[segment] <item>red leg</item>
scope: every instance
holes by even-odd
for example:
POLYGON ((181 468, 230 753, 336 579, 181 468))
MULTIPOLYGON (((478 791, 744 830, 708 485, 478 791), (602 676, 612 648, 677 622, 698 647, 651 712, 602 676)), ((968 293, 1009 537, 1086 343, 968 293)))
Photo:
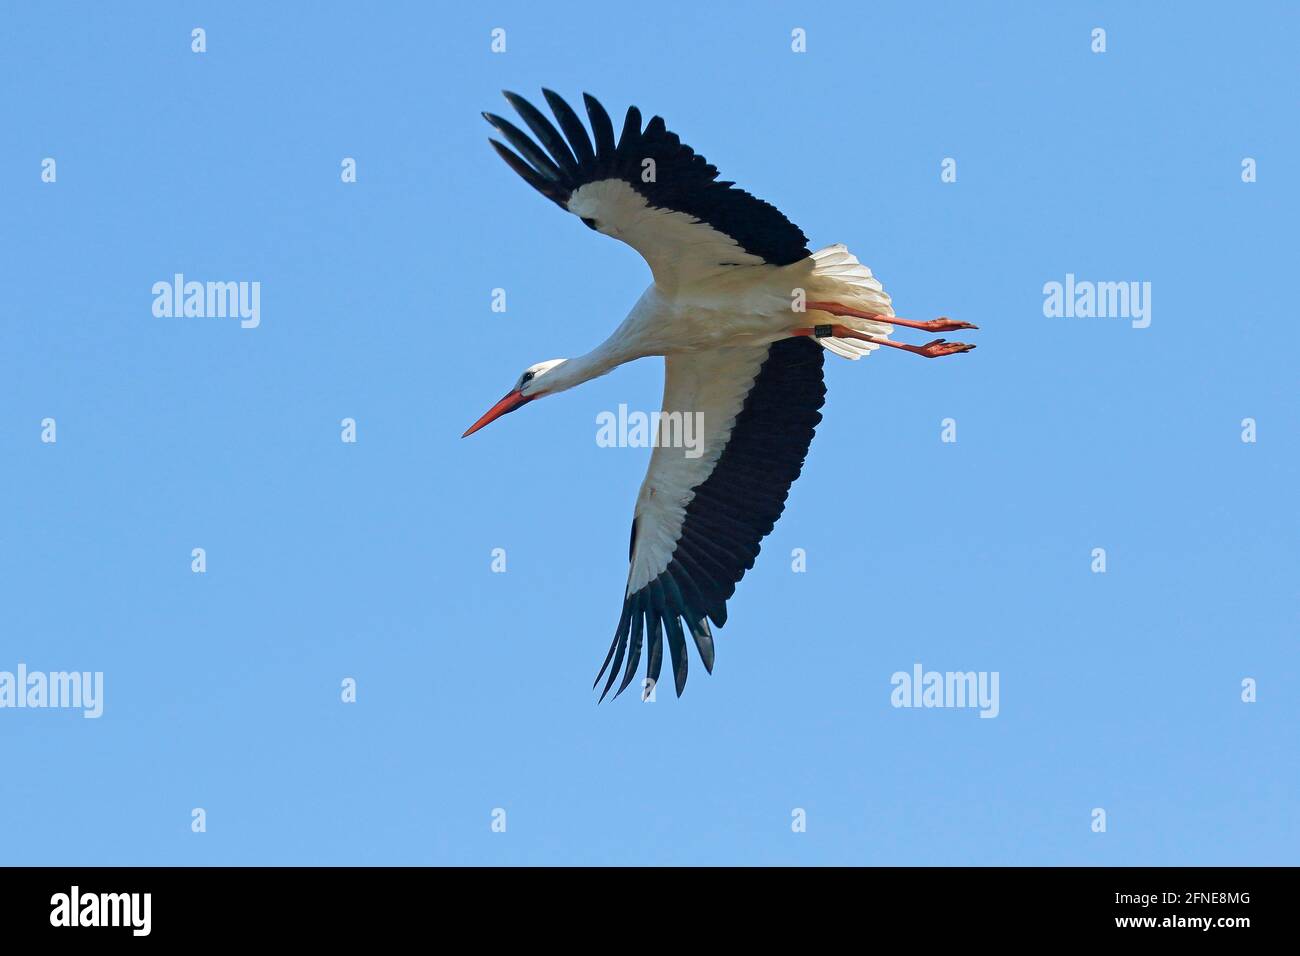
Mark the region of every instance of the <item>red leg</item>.
POLYGON ((919 322, 896 317, 885 316, 855 309, 832 302, 816 302, 808 301, 805 309, 825 312, 833 315, 853 317, 934 332, 956 331, 962 329, 976 329, 979 327, 971 323, 955 321, 942 317, 926 322, 919 322))
POLYGON ((819 327, 803 327, 792 330, 791 334, 797 336, 828 337, 817 333, 821 329, 828 329, 830 336, 841 338, 851 338, 866 341, 883 346, 897 348, 930 358, 972 351, 976 346, 972 344, 948 342, 940 337, 922 346, 914 346, 859 332, 842 325, 832 325, 819 327))

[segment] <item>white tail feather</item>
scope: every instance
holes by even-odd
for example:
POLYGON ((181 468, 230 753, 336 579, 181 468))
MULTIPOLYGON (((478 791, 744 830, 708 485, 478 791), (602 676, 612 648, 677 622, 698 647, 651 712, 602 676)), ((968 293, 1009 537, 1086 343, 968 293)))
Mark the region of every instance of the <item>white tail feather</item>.
MULTIPOLYGON (((807 294, 809 301, 831 301, 863 311, 886 316, 894 315, 890 297, 868 267, 864 265, 842 244, 836 243, 812 253, 813 271, 807 294)), ((879 345, 855 339, 821 338, 821 343, 830 352, 856 361, 878 349, 879 345)), ((855 330, 886 338, 894 330, 891 324, 838 315, 834 321, 855 330)))

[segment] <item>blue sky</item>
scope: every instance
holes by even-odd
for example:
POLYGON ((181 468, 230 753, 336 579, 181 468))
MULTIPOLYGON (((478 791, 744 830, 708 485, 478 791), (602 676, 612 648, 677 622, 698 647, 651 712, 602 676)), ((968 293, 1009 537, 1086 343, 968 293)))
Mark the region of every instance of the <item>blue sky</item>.
POLYGON ((21 6, 7 13, 0 54, 6 113, 0 158, 0 261, 6 263, 1 372, 0 669, 103 671, 104 711, 0 709, 0 864, 1294 864, 1297 860, 1297 404, 1293 296, 1298 18, 1289 4, 1141 5, 826 3, 650 6, 590 4, 559 17, 546 5, 313 5, 309 12, 242 3, 21 6), (479 110, 506 112, 502 87, 536 97, 541 86, 655 114, 742 186, 781 207, 818 246, 843 241, 882 278, 901 315, 977 321, 977 352, 932 363, 895 351, 856 364, 828 358, 826 416, 782 518, 732 602, 712 678, 695 663, 685 696, 596 704, 590 689, 620 609, 630 514, 648 450, 597 447, 595 417, 604 410, 657 408, 663 365, 650 359, 510 416, 464 442, 459 434, 534 361, 586 352, 614 327, 650 279, 638 255, 559 213, 492 156, 479 110), (153 316, 151 286, 180 272, 193 279, 261 282, 261 323, 153 316), (1000 675, 1000 713, 891 707, 891 675, 914 666, 1000 675), (1151 320, 1045 317, 1043 284, 1065 278, 1151 283, 1151 320), (342 158, 357 160, 357 183, 340 182, 342 158), (491 289, 507 290, 507 313, 491 312, 491 289), (206 29, 207 52, 191 53, 192 28, 206 29), (489 50, 494 27, 506 29, 506 53, 489 50), (806 30, 807 53, 791 52, 792 29, 806 30))

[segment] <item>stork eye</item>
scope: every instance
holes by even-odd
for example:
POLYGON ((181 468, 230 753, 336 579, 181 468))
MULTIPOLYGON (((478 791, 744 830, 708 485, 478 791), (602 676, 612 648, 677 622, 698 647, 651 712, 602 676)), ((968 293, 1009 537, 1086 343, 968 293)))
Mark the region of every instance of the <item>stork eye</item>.
POLYGON ((532 371, 528 371, 523 374, 521 381, 521 385, 530 381, 534 378, 534 374, 532 371))
POLYGON ((581 221, 589 228, 595 230, 596 228, 596 221, 592 218, 582 217, 581 221))

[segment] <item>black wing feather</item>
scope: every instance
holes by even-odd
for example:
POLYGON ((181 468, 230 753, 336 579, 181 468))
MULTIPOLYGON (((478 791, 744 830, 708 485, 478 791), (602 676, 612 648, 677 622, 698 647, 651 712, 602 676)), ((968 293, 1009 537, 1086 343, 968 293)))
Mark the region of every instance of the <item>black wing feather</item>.
MULTIPOLYGON (((621 661, 622 649, 626 645, 631 615, 638 602, 625 602, 622 614, 607 656, 593 684, 593 689, 597 686, 617 651, 621 661)), ((602 694, 601 701, 608 692, 609 687, 607 686, 602 694)), ((618 664, 613 670, 617 672, 618 664)))
POLYGON ((641 657, 644 629, 644 613, 638 601, 634 611, 630 640, 630 648, 624 677, 615 695, 617 697, 626 689, 634 678, 641 657))
POLYGON ((651 601, 646 604, 646 620, 648 652, 647 669, 647 677, 650 682, 650 687, 657 685, 660 676, 663 654, 663 633, 660 614, 651 601))
POLYGON ((519 95, 507 91, 506 97, 544 148, 525 150, 490 113, 487 118, 533 166, 534 176, 526 175, 516 163, 510 165, 535 188, 564 207, 574 191, 589 183, 614 178, 624 181, 653 207, 683 212, 730 236, 747 252, 775 265, 789 265, 810 255, 805 234, 773 206, 718 178, 718 170, 666 128, 663 118, 655 115, 642 130, 640 110, 630 106, 616 146, 609 115, 594 97, 583 94, 595 144, 568 103, 552 91, 542 91, 564 135, 540 112, 519 95), (538 185, 538 177, 547 179, 553 166, 559 178, 546 190, 538 185), (653 160, 655 172, 651 182, 644 181, 645 161, 653 160))
POLYGON ((586 130, 576 114, 566 101, 550 90, 543 89, 543 94, 558 122, 574 153, 579 168, 590 168, 594 166, 596 157, 586 130))
POLYGON ((620 168, 625 165, 630 158, 641 137, 641 114, 638 108, 634 106, 629 106, 620 135, 616 152, 616 162, 620 168))
POLYGON ((529 102, 516 94, 506 91, 502 91, 507 99, 550 154, 559 168, 571 179, 580 175, 576 159, 564 139, 546 117, 529 102))
POLYGON ((493 138, 489 142, 506 163, 527 182, 544 195, 562 204, 562 200, 556 190, 556 182, 545 178, 521 158, 503 144, 493 138))
POLYGON ((533 167, 536 172, 548 180, 559 181, 562 175, 555 163, 522 131, 507 120, 492 113, 484 112, 483 117, 500 132, 504 135, 510 145, 517 151, 519 155, 533 167))
MULTIPOLYGON (((762 541, 782 513, 790 487, 800 474, 824 405, 823 348, 812 338, 800 337, 775 342, 755 378, 720 457, 708 477, 696 487, 668 566, 661 574, 625 599, 618 632, 625 634, 628 617, 645 611, 649 648, 648 677, 657 682, 666 634, 679 696, 686 682, 688 660, 681 621, 690 632, 707 671, 713 671, 714 644, 708 621, 721 628, 726 620, 726 603, 759 552, 762 541)), ((634 520, 633 542, 639 531, 634 520)))
POLYGON ((604 173, 612 169, 617 148, 611 119, 601 104, 589 94, 583 93, 584 101, 592 131, 599 173, 604 173))

